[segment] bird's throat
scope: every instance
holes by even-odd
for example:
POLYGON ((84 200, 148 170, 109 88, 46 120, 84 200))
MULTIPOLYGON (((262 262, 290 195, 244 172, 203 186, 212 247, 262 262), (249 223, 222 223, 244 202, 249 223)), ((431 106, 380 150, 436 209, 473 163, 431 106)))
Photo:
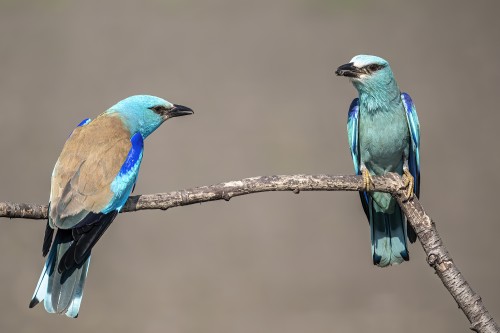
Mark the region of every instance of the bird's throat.
POLYGON ((390 89, 382 89, 375 91, 364 91, 358 88, 360 103, 360 108, 367 113, 371 113, 386 112, 393 110, 398 109, 401 104, 400 92, 397 86, 390 89))

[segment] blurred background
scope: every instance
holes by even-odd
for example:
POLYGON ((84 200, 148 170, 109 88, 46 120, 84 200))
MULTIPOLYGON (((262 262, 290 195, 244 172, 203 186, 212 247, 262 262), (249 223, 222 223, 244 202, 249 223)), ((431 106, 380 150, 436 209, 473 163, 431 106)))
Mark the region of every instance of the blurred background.
MULTIPOLYGON (((498 92, 500 76, 498 1, 350 1, 332 0, 246 1, 224 0, 65 1, 1 0, 0 11, 0 201, 47 203, 52 169, 68 134, 83 118, 94 117, 127 96, 146 92, 194 108, 195 116, 172 119, 148 139, 136 194, 164 192, 260 175, 307 173, 351 174, 353 170, 346 137, 346 114, 356 91, 345 78, 334 77, 334 69, 359 53, 376 54, 389 60, 401 89, 411 93, 417 107, 421 125, 422 200, 462 273, 480 295, 496 320, 500 320, 500 277, 498 237, 500 227, 495 196, 500 180, 498 92)), ((468 332, 469 323, 428 265, 419 243, 410 246, 411 262, 382 270, 371 264, 369 229, 356 193, 302 193, 298 196, 291 193, 267 193, 161 211, 143 211, 121 215, 95 248, 79 319, 74 320, 45 313, 41 305, 29 311, 28 305, 44 262, 40 255, 45 221, 0 219, 0 332, 116 331, 127 332, 366 332, 468 332)))

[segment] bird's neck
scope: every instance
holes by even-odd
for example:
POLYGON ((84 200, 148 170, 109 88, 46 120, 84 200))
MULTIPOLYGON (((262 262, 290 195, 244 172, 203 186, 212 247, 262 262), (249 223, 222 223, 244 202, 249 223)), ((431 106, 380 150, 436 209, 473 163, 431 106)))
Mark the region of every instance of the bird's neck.
POLYGON ((145 116, 139 117, 131 113, 127 112, 118 112, 111 109, 107 111, 102 115, 119 117, 123 122, 128 130, 130 131, 130 135, 132 136, 136 133, 140 133, 144 139, 150 135, 153 132, 161 125, 162 121, 155 119, 149 119, 145 116))
POLYGON ((401 102, 400 91, 398 86, 393 77, 392 77, 387 80, 372 82, 369 84, 357 85, 355 84, 359 94, 360 104, 361 109, 369 113, 381 112, 394 110, 401 102))

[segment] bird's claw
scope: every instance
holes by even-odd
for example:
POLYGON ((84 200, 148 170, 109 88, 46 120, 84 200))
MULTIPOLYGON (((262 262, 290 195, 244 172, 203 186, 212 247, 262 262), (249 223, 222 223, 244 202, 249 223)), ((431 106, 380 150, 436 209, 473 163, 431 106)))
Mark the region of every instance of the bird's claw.
POLYGON ((404 201, 408 201, 409 200, 413 197, 414 193, 414 178, 410 172, 410 171, 405 169, 402 177, 403 179, 404 186, 406 190, 404 201))
POLYGON ((371 190, 374 189, 374 185, 372 179, 372 178, 369 172, 366 168, 363 168, 362 170, 363 182, 366 193, 367 192, 373 191, 371 190))

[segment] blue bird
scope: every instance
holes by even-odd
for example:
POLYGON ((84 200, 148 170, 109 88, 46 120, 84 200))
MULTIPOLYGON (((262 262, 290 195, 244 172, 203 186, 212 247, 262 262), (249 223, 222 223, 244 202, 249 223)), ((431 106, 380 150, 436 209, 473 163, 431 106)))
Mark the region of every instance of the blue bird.
POLYGON ((348 77, 358 92, 359 98, 354 99, 349 109, 347 127, 349 144, 356 174, 362 175, 368 192, 359 192, 364 211, 369 221, 371 233, 373 263, 381 267, 402 263, 409 260, 409 253, 406 239, 413 243, 416 239, 416 234, 408 223, 396 201, 390 194, 370 191, 372 184, 371 176, 394 172, 402 175, 407 189, 407 198, 411 198, 414 193, 419 198, 420 190, 420 164, 419 159, 420 137, 419 123, 415 107, 409 95, 400 91, 388 62, 382 58, 370 55, 357 55, 348 63, 339 67, 336 71, 336 75, 348 77))
POLYGON ((42 251, 44 257, 48 255, 29 307, 33 307, 43 300, 46 312, 62 314, 76 318, 79 312, 92 249, 125 204, 135 185, 143 155, 144 139, 169 118, 192 114, 192 110, 185 106, 173 104, 160 98, 146 95, 139 95, 126 98, 110 108, 93 120, 87 119, 81 122, 68 138, 56 163, 52 175, 47 227, 46 227, 42 251))

